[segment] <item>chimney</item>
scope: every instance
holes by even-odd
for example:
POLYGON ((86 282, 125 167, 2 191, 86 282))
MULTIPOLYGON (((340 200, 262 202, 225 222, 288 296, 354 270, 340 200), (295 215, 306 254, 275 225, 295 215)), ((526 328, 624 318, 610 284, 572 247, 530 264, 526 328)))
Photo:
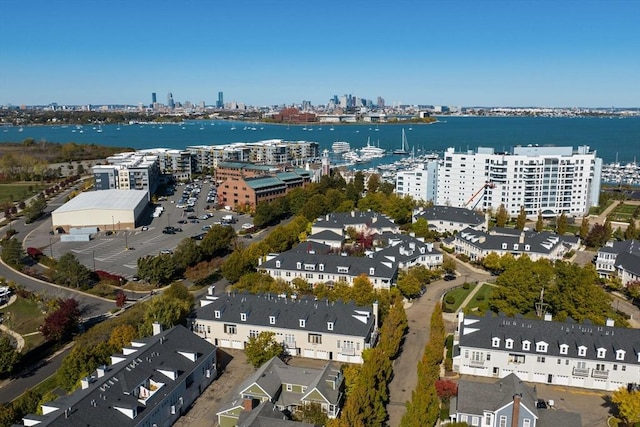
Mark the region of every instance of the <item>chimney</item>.
POLYGON ((519 425, 519 421, 520 403, 522 395, 520 394, 515 394, 513 397, 512 419, 511 427, 518 427, 519 425))
POLYGON ((215 288, 217 288, 213 285, 212 285, 208 287, 207 292, 208 295, 214 295, 215 293, 215 288))
POLYGON ((519 243, 522 244, 524 243, 525 239, 525 234, 523 230, 520 234, 519 239, 519 243))
POLYGON ((153 322, 152 326, 153 334, 154 336, 160 334, 163 330, 163 329, 162 325, 158 322, 153 322))
POLYGON ((374 331, 377 331, 378 327, 379 306, 379 305, 378 301, 374 301, 373 303, 373 307, 374 327, 374 331))
POLYGON ((606 326, 609 327, 614 327, 615 321, 613 319, 609 318, 607 318, 606 321, 606 326))
POLYGON ((243 404, 242 404, 244 412, 245 411, 252 411, 254 408, 254 399, 246 398, 244 399, 243 400, 243 404))

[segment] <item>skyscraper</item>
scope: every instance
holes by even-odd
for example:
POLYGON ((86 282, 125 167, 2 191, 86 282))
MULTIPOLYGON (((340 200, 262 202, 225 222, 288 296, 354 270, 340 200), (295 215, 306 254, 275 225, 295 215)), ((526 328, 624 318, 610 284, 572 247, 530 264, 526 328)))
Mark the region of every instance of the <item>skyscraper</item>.
POLYGON ((155 92, 152 92, 152 102, 151 107, 157 103, 157 97, 155 92))
POLYGON ((218 99, 216 103, 216 108, 220 108, 218 109, 224 108, 223 93, 224 92, 220 91, 218 93, 218 99))
POLYGON ((175 103, 171 92, 169 92, 167 96, 167 104, 170 109, 174 109, 175 107, 175 103))

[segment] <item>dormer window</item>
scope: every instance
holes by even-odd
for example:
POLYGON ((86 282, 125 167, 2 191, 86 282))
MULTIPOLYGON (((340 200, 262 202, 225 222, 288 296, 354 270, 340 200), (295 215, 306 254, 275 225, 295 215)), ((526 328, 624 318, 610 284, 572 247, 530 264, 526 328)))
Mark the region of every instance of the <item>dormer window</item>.
POLYGON ((369 275, 373 276, 375 273, 375 268, 371 267, 369 270, 369 275))
POLYGON ((506 244, 508 243, 502 243, 501 248, 502 246, 502 249, 506 250, 508 245, 506 244))
POLYGON ((306 320, 304 319, 299 319, 299 326, 303 328, 304 328, 306 324, 306 320))
POLYGON ((508 349, 512 349, 513 347, 514 340, 509 338, 505 340, 505 347, 508 349))
POLYGON ((319 271, 324 271, 324 264, 319 264, 319 271))
POLYGON ((492 347, 499 347, 500 345, 500 338, 496 337, 493 337, 492 340, 492 347))
POLYGON ((522 349, 526 351, 530 350, 530 341, 523 341, 522 344, 522 349))
POLYGON ((625 356, 625 351, 623 350, 617 350, 616 353, 616 360, 624 360, 625 356))
POLYGON ((586 356, 586 352, 587 348, 584 346, 580 346, 579 348, 578 346, 578 355, 581 356, 586 356))
POLYGON ((273 325, 275 324, 275 320, 276 320, 275 316, 269 316, 269 322, 272 326, 273 325))
POLYGON ((568 350, 569 346, 566 344, 561 344, 559 350, 561 355, 566 355, 568 354, 568 350))
POLYGON ((215 310, 214 312, 214 316, 216 319, 220 319, 221 315, 221 314, 220 310, 215 310))
POLYGON ((536 351, 539 352, 544 352, 546 353, 548 349, 548 344, 545 342, 539 342, 537 343, 536 344, 536 351))
POLYGON ((281 268, 281 262, 280 260, 276 260, 276 268, 281 268))
POLYGON ((518 250, 519 246, 519 244, 515 243, 513 246, 514 251, 515 250, 518 250))
POLYGON ((525 246, 525 251, 530 251, 530 246, 531 245, 527 244, 525 246))
POLYGON ((329 331, 333 331, 334 327, 334 322, 328 322, 327 324, 327 328, 329 331))
POLYGON ((296 268, 299 269, 303 268, 302 267, 302 266, 301 262, 297 262, 296 264, 296 268))
POLYGON ((240 317, 241 321, 246 321, 247 319, 247 313, 240 313, 240 317))
POLYGON ((606 354, 606 349, 602 348, 598 348, 597 351, 597 357, 600 358, 605 358, 606 354))
POLYGON ((340 266, 338 266, 337 269, 338 273, 348 273, 348 267, 340 266))

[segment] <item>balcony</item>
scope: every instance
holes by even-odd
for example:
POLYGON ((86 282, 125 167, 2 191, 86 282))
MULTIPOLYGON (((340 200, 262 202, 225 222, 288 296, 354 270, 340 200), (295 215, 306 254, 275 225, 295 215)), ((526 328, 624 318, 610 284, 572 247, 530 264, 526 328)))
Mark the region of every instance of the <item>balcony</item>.
POLYGON ((593 378, 607 379, 609 371, 592 369, 592 374, 591 374, 593 378))
POLYGON ((355 348, 353 347, 342 347, 340 351, 341 354, 347 356, 355 356, 355 348))
POLYGON ((587 368, 580 368, 574 367, 573 370, 573 375, 576 376, 585 376, 583 377, 589 376, 589 369, 587 368))
POLYGON ((470 360, 469 362, 469 366, 474 367, 484 367, 485 362, 483 361, 485 360, 470 360))

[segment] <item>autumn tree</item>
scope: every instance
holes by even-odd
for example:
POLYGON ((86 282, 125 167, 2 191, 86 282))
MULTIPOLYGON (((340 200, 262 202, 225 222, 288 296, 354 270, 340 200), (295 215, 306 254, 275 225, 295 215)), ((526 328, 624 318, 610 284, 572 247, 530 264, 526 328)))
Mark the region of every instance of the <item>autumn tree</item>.
POLYGON ((509 219, 509 214, 504 204, 501 204, 498 209, 496 213, 496 226, 499 227, 504 227, 508 221, 509 219))
POLYGON ((587 217, 585 215, 582 220, 580 227, 579 232, 580 239, 584 242, 588 235, 590 229, 590 225, 587 217))
POLYGON ((121 290, 118 290, 115 298, 116 307, 120 308, 124 306, 127 298, 125 292, 121 290))
POLYGON ((562 212, 560 216, 557 218, 556 223, 556 233, 560 235, 564 235, 567 231, 568 227, 568 221, 566 216, 564 212, 562 212))
POLYGON ((525 228, 527 218, 526 213, 524 206, 521 206, 517 219, 517 229, 522 230, 525 228))
POLYGON ((373 193, 377 192, 381 182, 380 177, 378 174, 371 174, 367 182, 367 189, 368 193, 373 193))
POLYGON ((627 388, 623 387, 612 393, 611 400, 617 410, 619 416, 627 426, 632 426, 640 422, 640 390, 629 391, 627 388))
POLYGON ((585 240, 585 244, 589 247, 594 248, 598 248, 604 246, 608 239, 606 229, 603 225, 596 223, 591 229, 588 234, 585 240))
POLYGON ((281 357, 284 352, 284 348, 283 344, 276 341, 274 332, 263 331, 256 336, 250 337, 244 349, 245 354, 249 363, 256 368, 262 365, 274 357, 281 357))
POLYGON ((452 274, 455 273, 457 266, 456 262, 453 258, 446 256, 445 256, 441 267, 444 272, 448 274, 452 274))
POLYGON ((538 211, 538 214, 535 226, 535 231, 538 232, 542 232, 544 228, 544 223, 542 213, 541 211, 538 211))
POLYGON ((71 298, 67 299, 57 299, 58 308, 54 311, 45 317, 44 322, 40 329, 40 331, 47 341, 62 341, 70 338, 71 334, 76 330, 80 316, 79 306, 77 300, 71 298))
POLYGON ((115 351, 120 351, 124 347, 128 345, 137 338, 138 332, 135 327, 129 324, 122 324, 115 327, 112 331, 109 338, 108 343, 115 351))
POLYGON ((636 219, 632 218, 629 221, 628 225, 624 233, 624 236, 625 240, 631 240, 636 238, 637 233, 636 229, 635 220, 636 219))

